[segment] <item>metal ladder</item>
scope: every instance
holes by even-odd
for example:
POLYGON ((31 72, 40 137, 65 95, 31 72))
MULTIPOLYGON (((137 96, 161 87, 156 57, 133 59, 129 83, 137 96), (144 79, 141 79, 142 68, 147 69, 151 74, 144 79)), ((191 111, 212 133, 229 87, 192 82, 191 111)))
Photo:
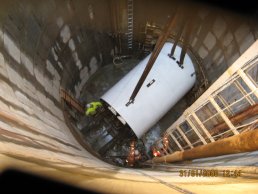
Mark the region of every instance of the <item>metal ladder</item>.
POLYGON ((127 3, 128 3, 127 7, 128 19, 128 30, 127 34, 128 44, 128 49, 132 49, 133 45, 133 0, 128 0, 127 3))

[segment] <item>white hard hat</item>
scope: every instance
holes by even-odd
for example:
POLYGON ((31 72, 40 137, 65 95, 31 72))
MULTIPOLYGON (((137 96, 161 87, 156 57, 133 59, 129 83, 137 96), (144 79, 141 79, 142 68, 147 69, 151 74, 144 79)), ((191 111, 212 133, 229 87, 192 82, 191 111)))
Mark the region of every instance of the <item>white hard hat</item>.
POLYGON ((89 108, 92 106, 89 104, 87 104, 86 107, 89 108))

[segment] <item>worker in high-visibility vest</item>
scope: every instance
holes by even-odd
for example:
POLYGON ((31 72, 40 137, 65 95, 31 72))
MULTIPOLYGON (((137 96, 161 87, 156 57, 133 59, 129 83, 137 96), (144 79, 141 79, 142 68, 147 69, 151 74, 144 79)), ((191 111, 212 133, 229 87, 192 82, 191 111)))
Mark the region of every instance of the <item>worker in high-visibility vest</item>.
POLYGON ((152 150, 153 151, 153 155, 156 157, 160 157, 161 155, 160 151, 155 149, 154 147, 152 150))
POLYGON ((102 103, 98 101, 96 102, 92 102, 86 105, 88 106, 86 106, 87 108, 86 112, 85 112, 87 116, 93 116, 97 113, 97 109, 101 107, 102 107, 102 103))

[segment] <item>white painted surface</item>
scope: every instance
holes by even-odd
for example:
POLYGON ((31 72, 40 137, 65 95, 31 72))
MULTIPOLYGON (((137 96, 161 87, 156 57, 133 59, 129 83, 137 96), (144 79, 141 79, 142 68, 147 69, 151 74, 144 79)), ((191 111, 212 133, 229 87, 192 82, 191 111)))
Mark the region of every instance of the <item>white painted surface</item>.
POLYGON ((178 125, 185 121, 186 117, 193 112, 194 112, 202 105, 208 101, 208 97, 212 95, 212 93, 225 84, 231 77, 234 74, 241 68, 245 65, 247 64, 247 62, 257 56, 258 52, 258 40, 252 44, 231 66, 211 85, 192 105, 184 111, 184 112, 167 130, 167 132, 174 130, 178 125))
MULTIPOLYGON (((184 69, 181 69, 175 61, 167 56, 172 47, 172 43, 166 43, 162 49, 153 67, 136 97, 134 104, 126 105, 139 79, 142 74, 147 63, 150 57, 150 54, 106 93, 101 98, 114 108, 119 113, 132 129, 139 138, 159 120, 163 116, 191 89, 194 84, 196 79, 195 75, 191 76, 191 74, 195 72, 194 67, 190 58, 187 54, 185 57, 184 64, 184 69), (155 82, 149 87, 145 86, 155 78, 155 82)), ((177 47, 175 54, 176 59, 179 59, 181 48, 177 47)))

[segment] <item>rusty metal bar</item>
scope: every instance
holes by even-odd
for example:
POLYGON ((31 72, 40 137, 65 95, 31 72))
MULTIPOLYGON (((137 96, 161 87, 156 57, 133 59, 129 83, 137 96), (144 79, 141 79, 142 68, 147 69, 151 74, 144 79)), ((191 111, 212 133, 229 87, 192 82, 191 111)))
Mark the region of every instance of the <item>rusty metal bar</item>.
POLYGON ((236 130, 235 126, 231 123, 231 122, 227 116, 221 109, 214 99, 215 98, 211 97, 209 99, 211 103, 214 107, 216 110, 220 115, 225 122, 233 133, 236 135, 240 133, 236 130))
MULTIPOLYGON (((258 115, 258 104, 256 104, 254 105, 249 107, 237 114, 231 117, 229 117, 230 122, 233 124, 237 124, 245 120, 254 116, 258 115)), ((216 126, 211 130, 213 134, 217 133, 223 130, 225 130, 229 128, 227 124, 228 123, 222 122, 224 123, 221 123, 216 126)))
POLYGON ((176 58, 173 58, 176 47, 182 34, 186 24, 186 19, 183 15, 182 22, 182 23, 179 27, 179 29, 175 38, 175 40, 173 46, 171 50, 171 52, 168 56, 174 59, 176 58))
POLYGON ((189 150, 175 152, 172 154, 161 157, 156 157, 151 160, 155 163, 168 162, 174 162, 195 159, 202 158, 219 156, 229 154, 234 154, 238 153, 254 151, 258 150, 258 128, 255 129, 238 135, 237 135, 227 138, 222 139, 208 144, 199 146, 189 150))
POLYGON ((191 20, 190 18, 191 21, 188 21, 186 28, 185 37, 182 48, 180 56, 180 59, 178 64, 179 64, 181 68, 181 66, 184 62, 184 60, 187 50, 189 46, 189 43, 193 29, 195 17, 194 14, 191 14, 190 16, 191 20))
POLYGON ((82 104, 67 92, 63 89, 60 89, 60 96, 63 100, 69 104, 75 109, 79 112, 83 114, 84 114, 85 111, 82 104))
POLYGON ((150 71, 154 64, 165 42, 169 36, 172 29, 175 26, 178 16, 176 13, 175 16, 170 18, 165 28, 164 29, 163 34, 159 37, 156 45, 146 66, 143 73, 142 74, 131 96, 128 103, 126 104, 127 106, 132 103, 133 103, 135 98, 143 84, 150 71))

